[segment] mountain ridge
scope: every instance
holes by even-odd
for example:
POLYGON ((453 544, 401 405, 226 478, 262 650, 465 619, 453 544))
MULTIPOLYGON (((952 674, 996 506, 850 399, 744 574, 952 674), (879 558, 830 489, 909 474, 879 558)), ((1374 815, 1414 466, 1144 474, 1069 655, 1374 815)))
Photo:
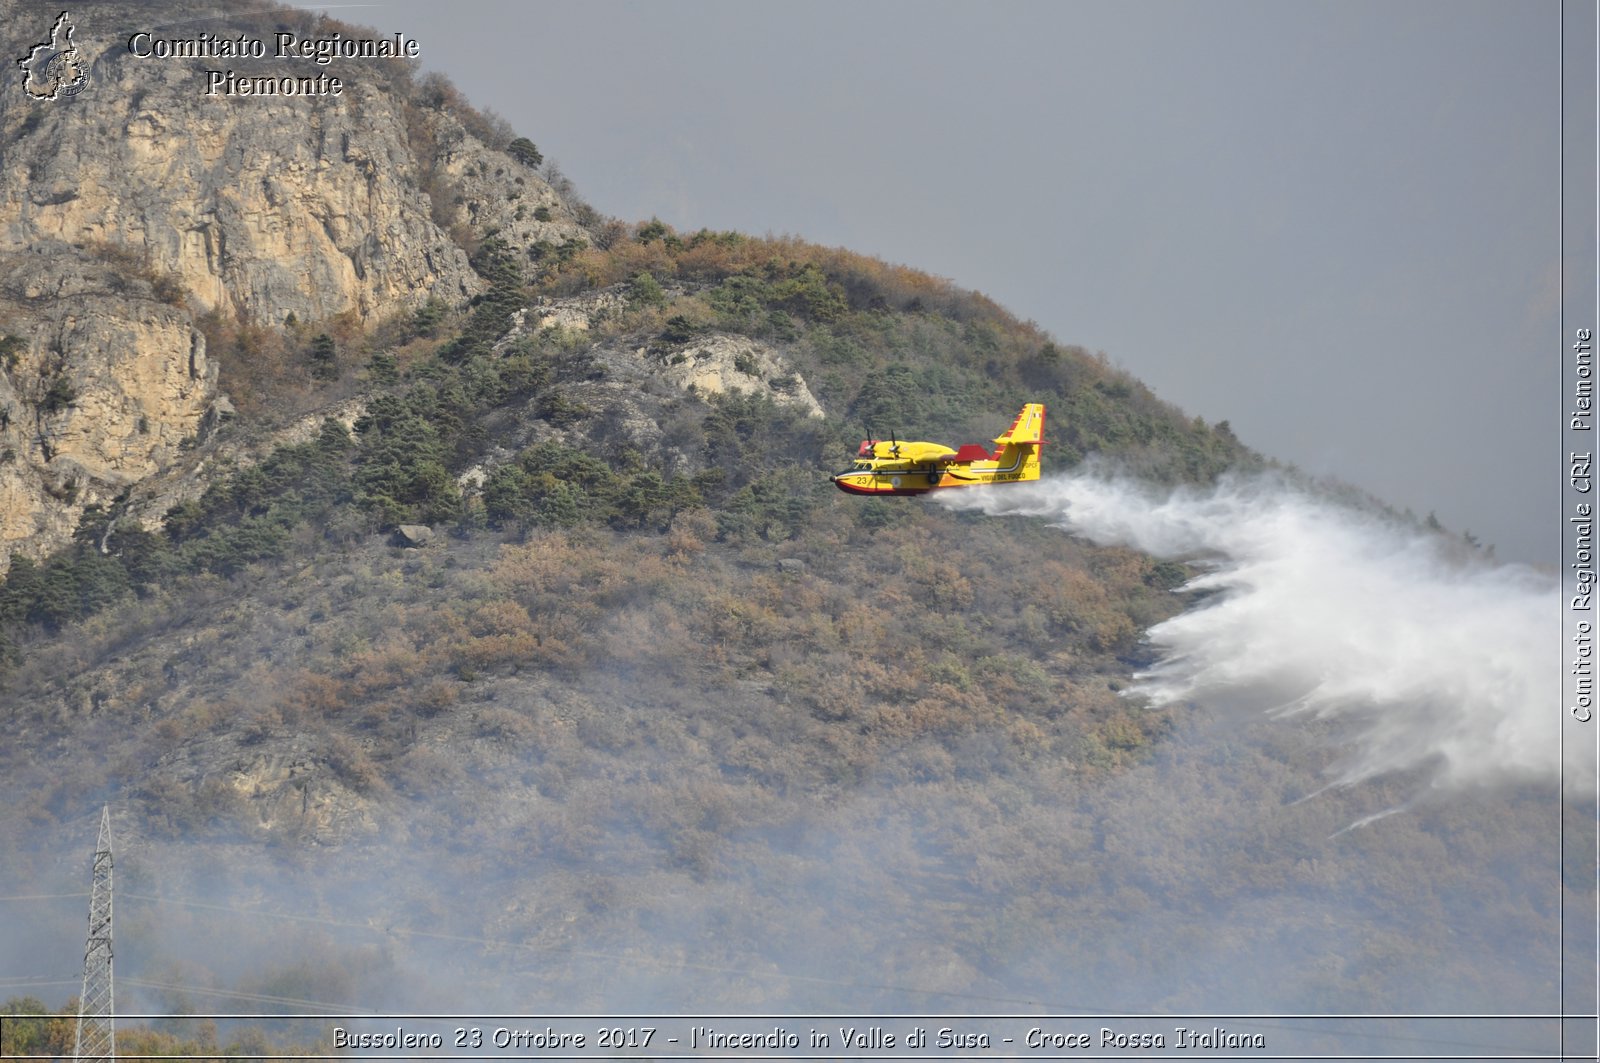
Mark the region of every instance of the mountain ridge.
MULTIPOLYGON (((1122 693, 1152 656, 1142 632, 1191 605, 1191 565, 1070 537, 1038 520, 991 518, 917 500, 850 500, 828 483, 868 426, 959 442, 994 437, 1024 400, 1047 403, 1046 476, 1095 456, 1158 484, 1197 484, 1266 464, 1227 428, 1183 416, 1130 376, 947 281, 834 247, 599 217, 504 131, 466 112, 443 80, 396 76, 428 113, 401 199, 420 234, 447 242, 445 278, 327 304, 309 285, 284 304, 275 282, 210 301, 199 261, 33 235, 6 254, 56 262, 17 281, 74 277, 119 322, 167 322, 141 356, 178 374, 183 399, 144 410, 158 440, 143 460, 88 473, 20 537, 0 597, 0 706, 10 739, 0 754, 0 867, 16 893, 74 890, 78 828, 111 804, 122 880, 149 905, 120 948, 122 971, 177 971, 166 984, 413 1009, 700 1007, 909 1009, 1007 999, 1080 1001, 1105 985, 1174 1007, 1215 1007, 1231 971, 1271 1008, 1432 1002, 1431 960, 1470 960, 1495 944, 1492 915, 1511 913, 1524 941, 1512 962, 1463 975, 1472 1003, 1533 1002, 1552 934, 1537 902, 1440 854, 1491 849, 1497 816, 1467 804, 1388 819, 1392 832, 1331 840, 1343 825, 1395 806, 1405 780, 1301 802, 1321 782, 1322 732, 1254 734, 1188 704, 1155 709, 1122 693), (1222 911, 1228 940, 1197 946, 1193 977, 1162 951, 1222 911), (1365 904, 1379 914, 1346 953, 1318 943, 1365 904), (301 911, 326 921, 301 934, 248 919, 301 911), (1276 979, 1264 956, 1306 957, 1306 979, 1276 979), (1412 892, 1452 917, 1408 927, 1412 892), (1178 738, 1200 735, 1225 751, 1202 764, 1178 738), (422 187, 430 156, 453 183, 439 196, 422 187)), ((39 329, 67 304, 22 288, 0 310, 8 352, 12 497, 81 460, 62 441, 107 403, 83 348, 39 329)), ((58 953, 82 926, 77 906, 38 920, 10 958, 58 953)), ((1510 866, 1540 867, 1533 796, 1510 809, 1510 866)), ((193 994, 143 989, 151 1010, 194 1011, 193 994)), ((328 166, 364 179, 359 135, 328 166)), ((326 220, 282 202, 283 230, 326 220)), ((143 399, 93 419, 137 424, 143 399)))

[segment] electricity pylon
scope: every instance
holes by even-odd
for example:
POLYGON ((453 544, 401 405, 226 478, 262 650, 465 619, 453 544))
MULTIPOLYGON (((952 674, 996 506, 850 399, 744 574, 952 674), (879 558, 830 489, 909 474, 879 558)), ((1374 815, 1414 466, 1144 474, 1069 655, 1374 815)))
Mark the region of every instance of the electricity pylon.
POLYGON ((109 809, 107 805, 103 810, 98 842, 93 863, 93 880, 85 954, 83 980, 73 1060, 89 1063, 112 1063, 115 1057, 112 967, 112 860, 109 809))

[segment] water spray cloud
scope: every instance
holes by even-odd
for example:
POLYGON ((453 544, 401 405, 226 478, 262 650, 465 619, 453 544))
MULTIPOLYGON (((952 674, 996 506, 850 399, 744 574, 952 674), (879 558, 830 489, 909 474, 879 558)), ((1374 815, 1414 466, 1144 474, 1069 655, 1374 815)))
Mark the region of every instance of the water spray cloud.
POLYGON ((1092 471, 998 491, 961 493, 950 504, 991 513, 1038 516, 1095 542, 1127 545, 1158 557, 1192 561, 1205 572, 1188 586, 1213 594, 1147 633, 1160 658, 1131 691, 1161 705, 1186 702, 1332 719, 1350 733, 1349 755, 1331 768, 1334 785, 1347 785, 1388 773, 1421 770, 1440 788, 1504 780, 1552 780, 1559 773, 1559 678, 1553 666, 1559 591, 1555 581, 1529 568, 1451 556, 1441 537, 1307 493, 1274 476, 1228 478, 1214 488, 1162 490, 1092 471))

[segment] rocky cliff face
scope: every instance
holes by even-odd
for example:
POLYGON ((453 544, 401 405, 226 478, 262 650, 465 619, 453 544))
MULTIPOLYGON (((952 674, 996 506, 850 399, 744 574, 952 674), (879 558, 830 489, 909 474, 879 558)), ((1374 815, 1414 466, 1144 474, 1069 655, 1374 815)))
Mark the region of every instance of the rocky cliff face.
MULTIPOLYGON (((452 94, 423 82, 401 60, 336 60, 332 63, 135 57, 127 42, 140 29, 193 37, 171 10, 95 3, 72 8, 72 42, 90 76, 76 94, 41 100, 14 72, 0 98, 0 338, 9 337, 0 388, 0 565, 14 549, 37 555, 62 542, 88 502, 107 502, 127 486, 172 466, 200 432, 223 387, 196 323, 207 312, 272 325, 351 315, 363 325, 436 296, 457 303, 481 287, 462 245, 492 227, 519 246, 586 240, 587 234, 559 195, 533 169, 493 146, 495 128, 456 109, 452 94), (238 67, 241 73, 336 74, 344 83, 340 96, 207 96, 206 67, 238 67)), ((23 56, 51 37, 57 10, 8 3, 0 36, 7 56, 23 56)), ((331 29, 302 12, 251 15, 251 23, 206 18, 208 33, 266 38, 288 26, 304 36, 331 29)))
POLYGON ((71 248, 43 242, 30 252, 0 259, 0 319, 9 338, 0 379, 0 558, 15 550, 34 553, 69 538, 85 505, 110 502, 125 488, 174 464, 194 441, 217 395, 217 371, 188 309, 157 299, 150 285, 71 248))

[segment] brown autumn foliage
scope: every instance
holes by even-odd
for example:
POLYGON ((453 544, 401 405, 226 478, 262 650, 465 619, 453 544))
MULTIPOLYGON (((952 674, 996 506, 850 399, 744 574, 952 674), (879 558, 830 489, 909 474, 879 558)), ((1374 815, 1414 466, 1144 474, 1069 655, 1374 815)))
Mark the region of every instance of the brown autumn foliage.
MULTIPOLYGON (((1439 864, 1429 831, 1454 830, 1463 846, 1486 850, 1487 826, 1469 817, 1414 827, 1377 847, 1376 869, 1327 840, 1363 801, 1302 806, 1314 743, 1244 756, 1224 779, 1182 774, 1176 793, 1142 775, 1186 710, 1153 710, 1117 692, 1144 660, 1139 633, 1184 606, 1171 565, 1073 540, 1036 522, 983 520, 904 500, 869 507, 835 493, 823 478, 851 443, 844 410, 917 411, 936 429, 991 434, 994 409, 1038 390, 1049 395, 1061 464, 1102 449, 1160 477, 1203 480, 1242 453, 1236 442, 1163 406, 1143 385, 938 277, 795 239, 676 233, 652 224, 540 264, 530 293, 557 295, 652 276, 674 296, 525 355, 552 361, 611 340, 650 345, 675 317, 691 330, 729 321, 712 294, 729 277, 756 280, 784 320, 756 320, 804 373, 832 417, 811 425, 751 404, 673 406, 676 442, 706 476, 680 510, 657 518, 485 527, 470 508, 425 551, 400 551, 343 510, 338 528, 301 527, 287 559, 258 561, 227 577, 186 575, 30 648, 4 693, 8 721, 40 756, 8 755, 0 849, 20 875, 31 869, 33 831, 56 827, 104 794, 103 764, 114 764, 148 852, 194 844, 273 846, 317 866, 325 904, 347 862, 387 877, 396 924, 491 942, 537 983, 602 1001, 622 971, 658 964, 685 985, 712 978, 722 999, 755 1008, 838 1001, 853 982, 954 990, 1052 982, 1066 956, 1130 978, 1171 965, 1139 930, 1154 924, 1170 942, 1223 901, 1291 905, 1269 890, 1305 890, 1329 907, 1229 925, 1248 956, 1304 945, 1340 896, 1519 914, 1533 942, 1549 936, 1514 890, 1466 902, 1471 871, 1439 864), (290 761, 299 801, 245 792, 239 774, 290 761), (463 890, 493 884, 478 905, 439 904, 440 878, 463 890), (377 851, 386 834, 404 835, 404 853, 377 851), (712 920, 715 938, 674 932, 712 920), (333 836, 322 814, 355 826, 333 836)), ((214 345, 247 416, 315 397, 286 334, 213 321, 214 345)), ((1319 992, 1357 1005, 1403 989, 1404 973, 1482 943, 1471 919, 1430 924, 1419 962, 1322 967, 1319 992)), ((504 426, 582 404, 483 409, 455 442, 462 464, 513 438, 504 426)), ((394 360, 418 391, 443 394, 460 385, 417 339, 394 360)), ((557 427, 622 463, 591 409, 557 427)), ((1390 955, 1409 938, 1396 929, 1372 933, 1373 954, 1390 955)), ((654 459, 633 453, 630 476, 654 459)), ((487 355, 463 371, 488 375, 487 355)))
POLYGON ((549 292, 564 294, 577 290, 618 285, 646 272, 662 282, 674 281, 694 285, 712 284, 739 273, 790 272, 812 265, 839 284, 852 309, 925 312, 947 317, 959 323, 983 321, 1016 323, 997 304, 983 295, 959 288, 947 279, 842 248, 820 246, 792 236, 749 237, 739 233, 702 231, 683 237, 663 225, 665 236, 643 240, 636 229, 634 239, 617 241, 605 248, 588 247, 546 274, 541 283, 549 292))

